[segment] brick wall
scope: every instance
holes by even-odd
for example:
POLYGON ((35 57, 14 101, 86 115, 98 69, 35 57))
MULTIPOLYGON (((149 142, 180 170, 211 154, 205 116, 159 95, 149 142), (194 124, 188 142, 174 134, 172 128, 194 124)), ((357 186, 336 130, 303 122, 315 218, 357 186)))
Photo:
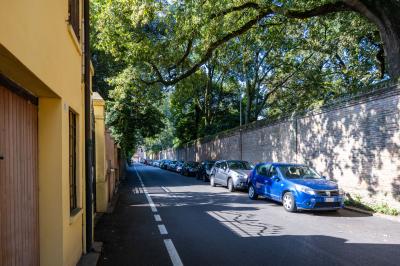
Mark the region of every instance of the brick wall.
POLYGON ((385 87, 377 88, 369 92, 346 99, 342 99, 320 109, 311 111, 305 114, 274 122, 260 121, 238 129, 202 139, 176 150, 170 149, 165 157, 186 160, 225 159, 241 159, 253 162, 268 161, 279 161, 305 163, 311 165, 324 175, 338 182, 343 189, 353 195, 359 195, 371 203, 377 203, 386 202, 400 209, 400 85, 385 85, 385 87))

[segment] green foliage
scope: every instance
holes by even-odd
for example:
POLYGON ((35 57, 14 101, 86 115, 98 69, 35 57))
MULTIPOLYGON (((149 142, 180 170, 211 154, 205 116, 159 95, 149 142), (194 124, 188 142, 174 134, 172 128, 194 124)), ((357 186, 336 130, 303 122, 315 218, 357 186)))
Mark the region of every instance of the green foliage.
POLYGON ((175 134, 179 141, 178 146, 195 139, 231 128, 239 125, 239 115, 238 111, 239 101, 239 95, 238 86, 235 80, 228 81, 227 72, 220 68, 219 62, 214 61, 205 65, 205 68, 177 84, 171 95, 171 110, 172 120, 175 127, 175 134))
POLYGON ((161 151, 167 148, 172 147, 175 145, 176 140, 174 136, 174 128, 172 122, 169 103, 171 97, 165 97, 162 102, 161 108, 160 108, 163 115, 163 120, 162 120, 165 125, 165 127, 160 133, 153 136, 149 137, 144 140, 144 144, 146 148, 146 150, 156 154, 161 151))
POLYGON ((161 96, 159 91, 155 88, 148 88, 144 89, 134 84, 131 78, 133 74, 131 69, 127 68, 122 73, 112 80, 110 84, 114 87, 110 94, 110 98, 107 104, 106 123, 111 128, 113 135, 126 152, 130 152, 134 150, 138 144, 142 142, 144 138, 148 138, 160 133, 164 126, 163 120, 163 115, 158 108, 159 100, 161 96))
POLYGON ((390 207, 387 203, 373 204, 368 204, 363 202, 361 197, 360 195, 356 195, 353 197, 348 196, 345 201, 345 205, 348 206, 355 207, 363 210, 367 210, 367 211, 380 213, 388 215, 396 216, 400 214, 400 211, 394 208, 390 207))
POLYGON ((94 84, 105 98, 110 90, 109 116, 113 131, 124 144, 132 147, 145 139, 146 146, 154 151, 173 145, 180 145, 191 140, 239 125, 239 94, 243 93, 243 110, 246 123, 268 117, 279 117, 320 105, 345 93, 353 93, 385 77, 385 65, 379 57, 382 47, 376 26, 354 12, 333 13, 322 17, 316 16, 305 19, 294 19, 287 13, 294 10, 300 12, 332 1, 307 1, 237 0, 199 1, 185 0, 181 1, 129 0, 92 0, 92 44, 93 60, 96 70, 94 84), (161 90, 170 92, 168 105, 159 104, 161 90), (146 121, 145 115, 157 121, 153 130, 148 130, 146 121), (125 125, 130 119, 131 111, 137 116, 134 124, 125 125), (159 135, 160 124, 166 124, 166 129, 159 135), (148 108, 138 102, 151 104, 148 108), (170 111, 167 115, 164 109, 166 105, 170 111))

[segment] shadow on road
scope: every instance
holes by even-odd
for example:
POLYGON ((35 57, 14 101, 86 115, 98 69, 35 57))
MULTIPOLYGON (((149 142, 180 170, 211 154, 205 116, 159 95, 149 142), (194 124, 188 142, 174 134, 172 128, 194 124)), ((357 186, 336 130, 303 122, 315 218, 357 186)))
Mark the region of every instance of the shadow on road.
MULTIPOLYGON (((162 218, 162 222, 168 230, 167 238, 172 238, 184 265, 359 265, 397 265, 400 260, 400 245, 380 243, 375 239, 373 243, 368 237, 357 243, 351 243, 345 238, 329 236, 329 232, 317 231, 315 235, 307 231, 294 235, 293 230, 286 230, 289 223, 281 223, 273 214, 282 210, 281 216, 296 222, 309 216, 346 217, 360 217, 362 214, 342 210, 337 213, 325 212, 305 212, 293 214, 286 213, 280 204, 269 200, 252 201, 240 193, 186 192, 169 192, 159 188, 154 184, 148 188, 162 218), (260 205, 268 205, 268 211, 262 212, 262 220, 259 215, 260 205)), ((126 179, 121 187, 119 200, 113 214, 104 214, 96 227, 96 240, 104 242, 104 249, 97 265, 171 265, 170 259, 163 243, 164 236, 160 235, 157 226, 147 202, 139 181, 131 168, 126 179)), ((169 182, 167 187, 178 186, 187 186, 191 183, 208 185, 200 181, 189 180, 185 182, 185 177, 175 181, 169 182)))

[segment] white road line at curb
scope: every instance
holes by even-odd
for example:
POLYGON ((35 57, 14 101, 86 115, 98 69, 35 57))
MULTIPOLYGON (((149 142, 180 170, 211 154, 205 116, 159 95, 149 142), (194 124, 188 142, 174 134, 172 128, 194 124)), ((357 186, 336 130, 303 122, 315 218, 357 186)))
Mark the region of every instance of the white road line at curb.
POLYGON ((145 186, 144 185, 144 184, 140 175, 136 168, 134 168, 136 173, 138 177, 144 192, 150 207, 152 211, 152 212, 156 213, 157 212, 157 208, 156 208, 154 203, 145 186))
POLYGON ((160 224, 162 225, 158 225, 159 230, 161 235, 165 235, 168 234, 167 230, 165 226, 166 225, 160 224))
POLYGON ((154 218, 156 222, 161 222, 162 221, 161 216, 156 214, 155 216, 154 214, 154 218))
POLYGON ((167 190, 169 189, 164 186, 161 186, 161 187, 165 192, 169 193, 171 191, 167 190))
POLYGON ((183 264, 175 247, 171 239, 166 239, 165 238, 164 243, 170 256, 173 266, 183 266, 183 264))

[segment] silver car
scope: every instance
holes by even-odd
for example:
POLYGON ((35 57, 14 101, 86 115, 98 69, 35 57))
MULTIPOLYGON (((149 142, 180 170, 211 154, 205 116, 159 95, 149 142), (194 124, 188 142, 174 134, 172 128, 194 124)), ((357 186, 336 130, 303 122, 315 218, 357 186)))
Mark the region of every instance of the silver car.
POLYGON ((184 162, 183 161, 179 161, 176 166, 176 172, 181 173, 184 162))
POLYGON ((214 187, 218 184, 221 185, 226 186, 230 192, 231 192, 237 189, 247 189, 247 181, 248 175, 254 167, 253 165, 246 161, 234 160, 222 160, 216 162, 211 170, 210 181, 210 185, 214 187))

